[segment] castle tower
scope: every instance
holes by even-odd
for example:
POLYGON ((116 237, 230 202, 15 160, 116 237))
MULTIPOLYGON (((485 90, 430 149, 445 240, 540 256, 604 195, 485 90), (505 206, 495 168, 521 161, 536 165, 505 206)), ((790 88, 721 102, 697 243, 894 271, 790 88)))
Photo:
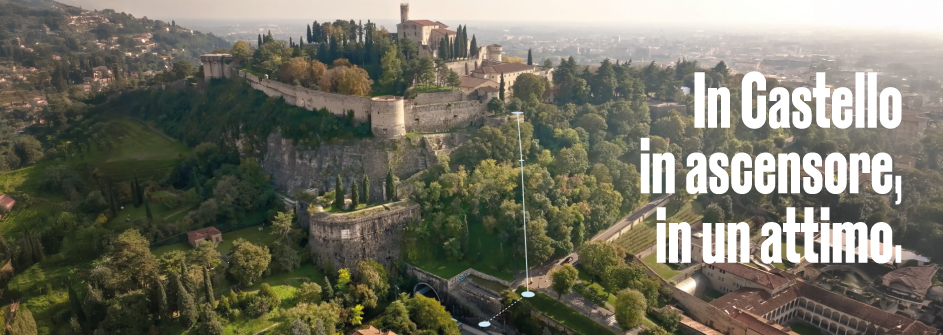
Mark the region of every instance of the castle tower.
POLYGON ((404 23, 409 20, 409 4, 407 3, 401 3, 400 8, 401 19, 401 23, 404 23))
POLYGON ((487 60, 495 62, 502 62, 503 46, 496 44, 491 45, 487 46, 487 60))
POLYGON ((381 96, 372 98, 370 116, 371 130, 373 135, 378 138, 394 138, 406 135, 405 124, 405 104, 403 97, 393 96, 381 96))

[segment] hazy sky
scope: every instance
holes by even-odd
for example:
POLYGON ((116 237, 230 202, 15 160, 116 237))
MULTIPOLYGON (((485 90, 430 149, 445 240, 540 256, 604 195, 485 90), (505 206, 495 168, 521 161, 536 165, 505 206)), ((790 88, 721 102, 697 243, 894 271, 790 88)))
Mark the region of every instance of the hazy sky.
MULTIPOLYGON (((943 11, 943 0, 906 0, 884 1, 865 0, 847 1, 802 0, 782 1, 738 0, 705 1, 701 0, 487 0, 466 1, 444 0, 411 0, 410 18, 450 21, 472 20, 476 21, 567 22, 594 22, 607 25, 623 23, 628 25, 657 23, 670 24, 725 26, 758 25, 796 29, 812 26, 827 26, 849 28, 898 28, 906 30, 943 30, 943 21, 939 16, 943 11)), ((399 19, 399 0, 132 0, 59 0, 65 3, 82 6, 87 9, 112 9, 150 18, 170 20, 201 19, 262 19, 267 20, 288 19, 333 20, 338 18, 349 19, 399 19)))

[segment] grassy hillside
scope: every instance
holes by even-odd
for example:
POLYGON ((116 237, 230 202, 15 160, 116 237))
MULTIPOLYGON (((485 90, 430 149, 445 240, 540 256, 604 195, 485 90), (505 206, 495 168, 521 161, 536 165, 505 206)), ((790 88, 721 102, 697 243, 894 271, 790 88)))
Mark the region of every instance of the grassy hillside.
MULTIPOLYGON (((0 234, 16 239, 25 227, 34 230, 40 230, 53 223, 61 209, 60 203, 67 200, 62 196, 43 191, 40 186, 47 167, 60 165, 75 166, 84 166, 102 176, 112 177, 116 181, 132 180, 135 176, 143 180, 164 178, 183 158, 189 150, 186 146, 156 131, 139 121, 128 119, 116 119, 106 124, 115 146, 109 150, 94 147, 91 153, 66 159, 47 160, 30 167, 12 171, 0 176, 0 192, 14 195, 18 202, 13 212, 0 219, 0 234), (25 192, 29 197, 22 196, 25 192)), ((162 207, 155 206, 156 215, 163 215, 162 207)), ((122 211, 133 211, 132 207, 122 211)))

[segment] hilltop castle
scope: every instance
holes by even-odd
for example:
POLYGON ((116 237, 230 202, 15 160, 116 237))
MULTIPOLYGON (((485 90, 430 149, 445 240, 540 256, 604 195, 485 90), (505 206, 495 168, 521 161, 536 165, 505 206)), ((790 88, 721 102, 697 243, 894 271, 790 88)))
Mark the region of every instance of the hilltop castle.
MULTIPOLYGON (((488 101, 499 96, 499 83, 503 75, 505 84, 505 96, 513 96, 512 88, 517 76, 530 72, 551 81, 552 70, 519 63, 507 63, 502 61, 503 51, 501 45, 493 44, 479 48, 472 58, 447 63, 448 68, 462 76, 461 85, 454 91, 418 94, 413 100, 395 96, 363 97, 325 92, 270 80, 268 76, 260 77, 238 69, 233 64, 234 58, 229 54, 205 54, 201 56, 205 80, 222 78, 243 80, 254 88, 274 97, 282 97, 287 103, 311 110, 325 109, 338 116, 345 116, 352 112, 356 121, 370 123, 373 136, 380 138, 395 138, 403 136, 410 132, 427 133, 443 132, 456 128, 480 125, 486 114, 488 101)), ((409 5, 400 5, 401 21, 397 26, 396 38, 405 38, 417 43, 422 55, 435 57, 438 42, 444 35, 454 39, 455 32, 447 29, 446 25, 438 21, 422 20, 409 20, 409 5)))

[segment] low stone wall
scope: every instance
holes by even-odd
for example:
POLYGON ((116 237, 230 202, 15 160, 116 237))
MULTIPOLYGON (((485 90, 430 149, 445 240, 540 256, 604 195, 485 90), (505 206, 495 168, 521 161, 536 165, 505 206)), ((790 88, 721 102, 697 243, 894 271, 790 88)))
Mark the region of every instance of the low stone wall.
POLYGON ((302 205, 303 210, 298 212, 299 224, 308 226, 310 252, 317 263, 324 269, 355 268, 361 260, 371 259, 391 268, 395 260, 400 258, 402 230, 407 223, 420 219, 420 209, 418 204, 402 201, 399 202, 348 213, 328 213, 324 212, 311 214, 307 209, 307 204, 302 205))

